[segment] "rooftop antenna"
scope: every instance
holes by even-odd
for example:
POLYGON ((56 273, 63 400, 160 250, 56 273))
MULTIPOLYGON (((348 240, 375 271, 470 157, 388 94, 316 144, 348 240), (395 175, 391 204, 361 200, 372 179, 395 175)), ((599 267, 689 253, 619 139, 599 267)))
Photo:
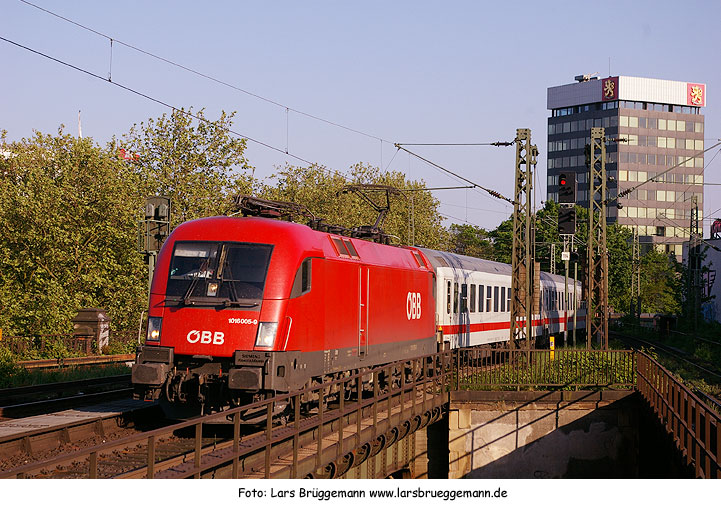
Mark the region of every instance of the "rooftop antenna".
POLYGON ((593 79, 598 79, 597 76, 600 73, 597 72, 590 74, 584 74, 575 76, 574 79, 579 82, 585 82, 589 81, 593 79))

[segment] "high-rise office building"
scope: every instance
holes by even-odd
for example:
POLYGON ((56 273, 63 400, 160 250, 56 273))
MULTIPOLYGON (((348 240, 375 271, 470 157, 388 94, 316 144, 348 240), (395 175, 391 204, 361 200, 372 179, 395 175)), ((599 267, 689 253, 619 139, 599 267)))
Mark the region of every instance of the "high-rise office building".
POLYGON ((547 88, 547 107, 551 112, 548 122, 548 166, 547 179, 548 199, 558 202, 558 174, 575 174, 578 183, 577 204, 583 207, 588 207, 588 180, 589 170, 586 166, 585 146, 590 143, 590 127, 604 127, 607 140, 607 172, 610 197, 649 179, 654 179, 619 200, 620 209, 613 205, 608 207, 608 221, 634 228, 645 241, 653 243, 658 250, 681 256, 683 241, 688 239, 693 196, 697 198, 700 220, 702 216, 704 156, 704 118, 700 109, 706 105, 706 84, 622 76, 601 79, 578 76, 575 83, 547 88), (680 165, 664 175, 659 175, 674 165, 680 165))

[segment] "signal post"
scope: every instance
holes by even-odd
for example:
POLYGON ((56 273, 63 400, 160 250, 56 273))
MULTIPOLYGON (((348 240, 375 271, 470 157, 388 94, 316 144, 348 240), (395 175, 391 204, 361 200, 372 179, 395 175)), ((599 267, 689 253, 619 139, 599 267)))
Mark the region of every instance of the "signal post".
MULTIPOLYGON (((559 233, 563 240, 563 245, 562 260, 565 268, 564 275, 564 335, 565 343, 568 344, 568 319, 567 314, 570 302, 568 298, 568 279, 569 265, 576 226, 576 209, 575 209, 577 185, 576 176, 575 172, 560 173, 558 187, 559 209, 558 223, 559 233)), ((575 347, 575 311, 574 314, 574 331, 573 344, 575 347)), ((575 291, 575 278, 573 295, 574 307, 576 298, 575 291)))

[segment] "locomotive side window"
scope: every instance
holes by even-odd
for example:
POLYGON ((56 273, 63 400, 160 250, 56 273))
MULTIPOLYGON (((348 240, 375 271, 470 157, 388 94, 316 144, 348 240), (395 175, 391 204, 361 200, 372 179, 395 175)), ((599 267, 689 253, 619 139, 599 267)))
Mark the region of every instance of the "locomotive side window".
POLYGON ((499 310, 499 287, 494 285, 493 290, 493 308, 494 312, 498 312, 499 310))
POLYGON ((342 240, 342 239, 335 237, 331 237, 331 240, 337 252, 340 256, 350 256, 348 251, 342 240))
POLYGON ((486 312, 490 312, 491 311, 492 293, 492 288, 489 284, 489 286, 487 286, 486 301, 486 309, 485 307, 486 312))
POLYGON ((296 274, 292 288, 290 298, 296 298, 309 292, 311 288, 311 276, 312 262, 311 258, 306 258, 301 264, 296 274))
POLYGON ((347 239, 346 238, 343 242, 349 254, 352 258, 359 258, 359 256, 351 240, 347 239))
POLYGON ((470 312, 473 313, 475 312, 476 294, 476 285, 472 284, 471 286, 470 284, 470 295, 469 299, 470 307, 470 312))
POLYGON ((459 291, 459 287, 458 282, 454 283, 454 301, 453 310, 454 314, 459 312, 458 311, 459 291))
POLYGON ((501 286, 500 291, 501 291, 500 298, 500 311, 505 313, 506 309, 506 288, 501 286))
POLYGON ((478 298, 478 311, 483 313, 484 309, 484 285, 479 285, 478 298))

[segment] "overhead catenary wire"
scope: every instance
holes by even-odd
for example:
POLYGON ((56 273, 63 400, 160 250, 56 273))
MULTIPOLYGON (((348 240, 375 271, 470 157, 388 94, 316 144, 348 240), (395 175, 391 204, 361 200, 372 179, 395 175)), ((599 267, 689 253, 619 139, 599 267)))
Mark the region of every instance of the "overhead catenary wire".
POLYGON ((93 72, 34 49, 11 40, 4 37, 0 36, 1 40, 48 59, 90 76, 156 103, 178 112, 199 121, 213 126, 274 151, 285 154, 306 164, 313 165, 312 162, 299 156, 282 149, 243 134, 231 129, 219 125, 215 122, 204 118, 189 111, 184 110, 159 99, 122 84, 116 81, 111 81, 93 72))
POLYGON ((400 144, 396 143, 395 145, 399 150, 403 150, 413 156, 442 171, 475 187, 484 191, 495 198, 503 200, 513 205, 515 204, 515 202, 496 191, 485 187, 459 175, 458 174, 411 151, 407 149, 400 144))
POLYGON ((391 142, 380 137, 321 117, 289 106, 237 86, 215 77, 174 61, 120 40, 61 15, 26 0, 18 0, 23 3, 85 30, 104 38, 110 41, 148 56, 203 78, 284 109, 287 111, 310 118, 347 131, 386 143, 391 144, 391 142))

